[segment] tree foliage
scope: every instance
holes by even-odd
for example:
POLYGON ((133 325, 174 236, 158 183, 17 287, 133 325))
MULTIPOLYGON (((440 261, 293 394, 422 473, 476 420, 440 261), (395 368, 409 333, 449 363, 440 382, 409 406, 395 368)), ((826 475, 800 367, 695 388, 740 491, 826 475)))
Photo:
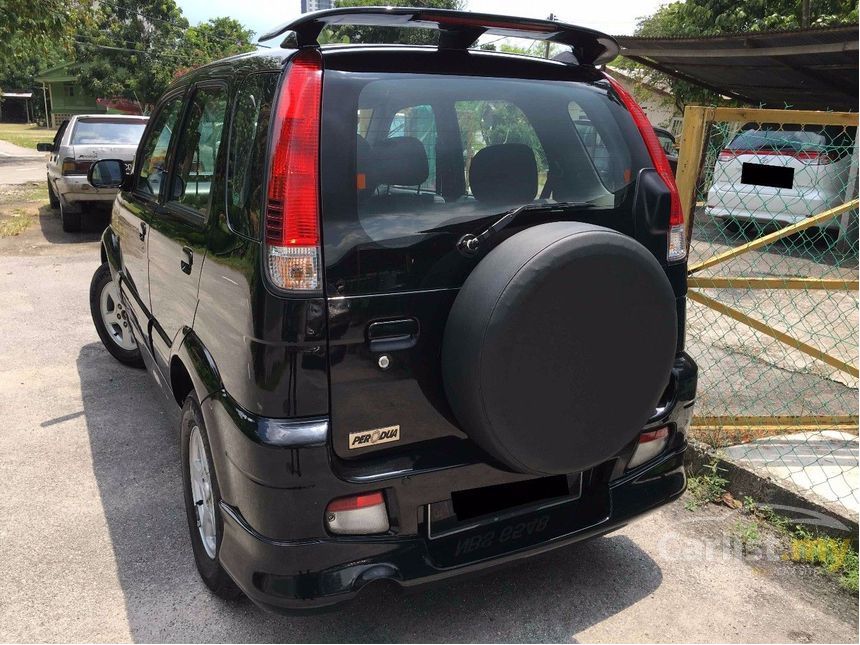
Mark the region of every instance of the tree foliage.
MULTIPOLYGON (((663 5, 652 15, 638 19, 635 35, 646 37, 688 37, 711 36, 733 33, 744 33, 798 28, 803 25, 802 4, 799 0, 745 0, 741 3, 734 0, 688 0, 663 5)), ((620 59, 617 65, 649 84, 668 88, 675 97, 676 106, 680 109, 689 103, 716 104, 727 102, 718 95, 695 85, 666 75, 628 60, 620 59)), ((825 26, 844 23, 856 23, 858 19, 857 4, 852 0, 816 0, 810 3, 810 26, 825 26)))
POLYGON ((125 98, 137 101, 144 111, 154 103, 169 83, 187 70, 226 56, 252 50, 251 39, 253 32, 234 19, 222 17, 191 27, 174 0, 4 0, 0 0, 0 42, 5 43, 0 53, 0 87, 30 88, 34 86, 34 77, 46 69, 61 62, 73 62, 81 84, 86 91, 100 98, 125 98))

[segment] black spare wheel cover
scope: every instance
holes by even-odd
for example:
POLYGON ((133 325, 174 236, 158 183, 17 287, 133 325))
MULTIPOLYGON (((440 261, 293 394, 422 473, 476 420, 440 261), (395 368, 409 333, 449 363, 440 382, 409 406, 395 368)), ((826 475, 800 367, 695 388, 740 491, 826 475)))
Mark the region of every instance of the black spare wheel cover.
POLYGON ((676 348, 677 325, 675 297, 662 267, 644 247, 633 239, 601 226, 572 222, 556 222, 531 227, 503 241, 480 262, 466 280, 451 309, 446 326, 442 352, 444 387, 454 414, 470 438, 496 458, 516 470, 536 474, 557 474, 581 471, 613 457, 635 438, 652 414, 668 382, 676 348))

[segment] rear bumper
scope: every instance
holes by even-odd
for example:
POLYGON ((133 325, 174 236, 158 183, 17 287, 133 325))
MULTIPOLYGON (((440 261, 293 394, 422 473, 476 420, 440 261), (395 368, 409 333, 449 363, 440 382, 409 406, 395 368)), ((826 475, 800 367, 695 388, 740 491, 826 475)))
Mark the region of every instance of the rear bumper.
POLYGON ((672 440, 660 456, 627 473, 624 468, 636 442, 623 454, 584 473, 582 496, 536 504, 470 521, 466 527, 431 538, 426 505, 450 499, 452 490, 463 490, 533 478, 458 452, 457 445, 445 445, 439 454, 398 452, 359 469, 340 462, 324 440, 301 446, 277 447, 264 443, 276 421, 261 419, 239 408, 222 391, 205 399, 202 404, 223 501, 224 532, 218 560, 239 586, 258 606, 277 611, 312 610, 344 602, 384 581, 409 588, 481 570, 610 532, 681 495, 686 487, 683 460, 696 385, 696 364, 684 354, 676 363, 669 398, 647 426, 671 425, 672 440), (377 536, 333 536, 326 531, 324 520, 326 504, 338 496, 382 489, 390 514, 391 532, 377 536))
MULTIPOLYGON (((224 534, 220 555, 221 564, 254 603, 270 611, 283 612, 315 610, 351 600, 365 589, 372 589, 384 581, 406 588, 437 582, 456 576, 466 575, 602 535, 621 528, 636 518, 678 498, 685 490, 686 482, 683 464, 684 446, 659 460, 633 479, 614 484, 609 488, 610 508, 608 517, 569 532, 494 556, 469 561, 459 566, 441 567, 436 565, 426 537, 418 536, 397 538, 355 539, 329 537, 300 541, 276 541, 267 539, 255 532, 234 508, 223 506, 224 534)), ((537 511, 516 517, 518 523, 538 522, 545 511, 537 511)), ((488 525, 483 535, 498 538, 507 525, 488 525)), ((576 512, 574 505, 556 509, 553 513, 576 512)))
POLYGON ((118 193, 118 189, 98 189, 89 184, 85 175, 65 175, 57 178, 56 182, 57 192, 61 200, 68 204, 76 204, 80 202, 112 202, 118 193))
MULTIPOLYGON (((706 215, 724 219, 728 218, 766 223, 794 224, 812 216, 839 205, 842 201, 839 196, 829 191, 816 189, 802 190, 779 189, 767 187, 717 184, 712 187, 708 194, 705 209, 706 215)), ((824 227, 839 227, 839 216, 825 223, 824 227)))

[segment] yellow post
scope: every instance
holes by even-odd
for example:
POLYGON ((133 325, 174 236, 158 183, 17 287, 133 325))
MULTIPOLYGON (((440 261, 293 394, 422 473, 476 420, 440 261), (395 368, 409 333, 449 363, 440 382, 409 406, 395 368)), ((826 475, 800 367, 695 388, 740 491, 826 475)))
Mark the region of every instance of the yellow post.
POLYGON ((686 106, 684 114, 676 179, 685 220, 686 236, 688 249, 691 240, 696 198, 696 188, 703 164, 708 126, 712 120, 713 108, 709 108, 697 106, 686 106))

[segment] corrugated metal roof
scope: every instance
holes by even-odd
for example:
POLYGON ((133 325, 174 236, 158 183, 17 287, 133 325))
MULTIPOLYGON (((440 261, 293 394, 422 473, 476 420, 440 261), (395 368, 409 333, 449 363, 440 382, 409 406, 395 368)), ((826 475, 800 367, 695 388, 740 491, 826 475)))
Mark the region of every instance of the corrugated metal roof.
POLYGON ((621 54, 673 76, 755 105, 809 109, 858 110, 858 25, 839 26, 788 31, 735 34, 694 38, 682 37, 661 38, 621 36, 615 37, 622 47, 621 54))

